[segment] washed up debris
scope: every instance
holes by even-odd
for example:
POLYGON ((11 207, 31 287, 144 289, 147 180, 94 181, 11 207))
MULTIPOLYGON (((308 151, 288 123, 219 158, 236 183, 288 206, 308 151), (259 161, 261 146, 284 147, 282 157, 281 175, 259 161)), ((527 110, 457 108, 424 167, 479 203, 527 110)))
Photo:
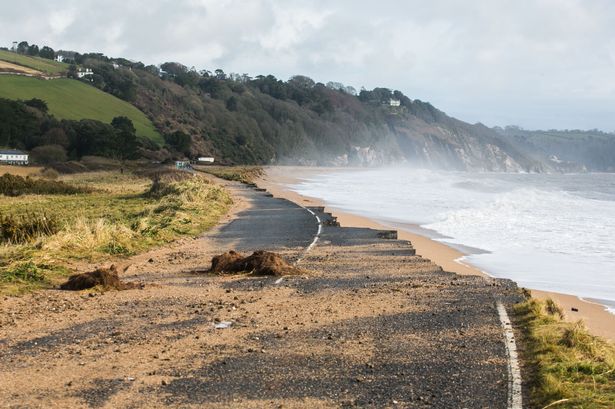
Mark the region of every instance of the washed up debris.
POLYGON ((117 290, 126 290, 140 287, 140 284, 134 283, 128 283, 122 282, 119 278, 117 269, 114 264, 107 268, 97 268, 95 271, 71 275, 66 282, 60 285, 60 289, 64 290, 77 291, 88 289, 99 286, 106 290, 114 289, 117 290))
POLYGON ((232 250, 227 252, 212 258, 212 265, 210 271, 215 273, 232 272, 236 272, 233 270, 237 262, 241 261, 244 257, 240 254, 232 250))
POLYGON ((222 322, 215 323, 214 326, 215 329, 226 329, 231 327, 233 323, 230 321, 220 321, 222 322))
POLYGON ((251 256, 244 257, 240 254, 232 250, 212 258, 212 265, 209 272, 216 273, 234 273, 247 272, 259 276, 279 276, 295 274, 301 274, 302 270, 292 266, 286 260, 276 253, 264 251, 255 251, 251 256))

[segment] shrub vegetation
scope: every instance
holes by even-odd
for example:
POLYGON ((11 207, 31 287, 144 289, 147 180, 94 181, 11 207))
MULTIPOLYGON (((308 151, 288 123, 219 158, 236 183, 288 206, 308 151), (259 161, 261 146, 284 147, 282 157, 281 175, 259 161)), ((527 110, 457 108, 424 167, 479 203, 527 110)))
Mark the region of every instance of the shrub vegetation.
POLYGON ((76 187, 61 181, 32 178, 28 176, 24 177, 7 173, 0 177, 0 194, 7 196, 20 196, 26 194, 49 195, 71 195, 90 192, 91 188, 83 186, 81 187, 76 187))

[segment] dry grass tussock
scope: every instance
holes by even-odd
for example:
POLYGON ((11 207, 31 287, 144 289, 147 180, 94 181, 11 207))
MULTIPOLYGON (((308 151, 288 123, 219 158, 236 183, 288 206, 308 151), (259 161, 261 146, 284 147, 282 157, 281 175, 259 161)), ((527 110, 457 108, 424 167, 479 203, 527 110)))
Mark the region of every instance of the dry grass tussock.
POLYGON ((136 194, 141 193, 148 189, 151 184, 151 180, 145 177, 139 176, 129 172, 122 173, 115 171, 98 171, 78 174, 62 175, 61 180, 72 185, 85 187, 94 186, 98 189, 113 194, 136 194))
POLYGON ((580 408, 615 408, 615 345, 603 339, 589 334, 582 321, 571 323, 563 321, 563 311, 553 300, 542 301, 530 299, 514 308, 517 327, 522 328, 523 357, 526 364, 525 375, 531 396, 531 407, 580 408))
POLYGON ((123 224, 117 224, 101 218, 96 220, 90 220, 83 218, 79 218, 72 224, 67 226, 55 235, 44 241, 43 250, 56 254, 63 253, 69 253, 73 254, 75 258, 90 258, 92 254, 96 253, 119 254, 130 254, 130 249, 134 247, 133 243, 138 237, 138 233, 123 224))
POLYGON ((92 189, 84 186, 78 187, 60 181, 32 178, 28 176, 24 177, 6 173, 0 177, 0 194, 7 196, 19 196, 28 194, 45 195, 66 195, 84 193, 90 193, 92 189))
POLYGON ((10 174, 24 177, 29 176, 36 176, 42 171, 43 167, 33 166, 20 166, 4 165, 0 165, 0 175, 6 174, 6 173, 10 174))
POLYGON ((259 166, 195 166, 195 169, 215 176, 227 180, 236 181, 248 184, 253 183, 264 174, 263 168, 259 166))
MULTIPOLYGON (((92 219, 79 218, 52 237, 46 240, 43 249, 58 254, 67 253, 80 255, 84 258, 90 258, 96 254, 129 255, 155 244, 171 241, 179 236, 197 234, 216 223, 219 217, 225 213, 231 203, 230 197, 223 189, 200 177, 170 177, 161 182, 158 193, 149 205, 145 206, 136 214, 124 223, 110 221, 104 218, 92 219)), ((146 196, 150 197, 151 187, 146 196)))
POLYGON ((20 218, 32 209, 36 211, 45 209, 56 222, 56 230, 47 234, 39 234, 19 245, 15 244, 0 246, 0 284, 0 292, 3 292, 3 283, 19 287, 20 282, 25 288, 34 282, 28 277, 36 277, 36 283, 54 284, 50 278, 56 277, 55 272, 63 269, 69 260, 99 261, 112 256, 117 257, 131 255, 185 236, 195 236, 216 224, 227 211, 232 203, 230 196, 224 189, 200 176, 194 176, 184 172, 177 174, 169 173, 152 181, 138 176, 105 172, 97 174, 70 175, 70 183, 79 187, 92 188, 92 192, 75 195, 31 195, 27 205, 15 198, 0 196, 0 214, 13 212, 13 217, 20 218), (24 263, 32 263, 37 267, 36 274, 21 274, 19 268, 24 263))
POLYGON ((38 238, 55 234, 59 228, 57 219, 43 214, 28 213, 21 215, 4 215, 0 214, 0 243, 7 244, 21 244, 33 241, 38 238))

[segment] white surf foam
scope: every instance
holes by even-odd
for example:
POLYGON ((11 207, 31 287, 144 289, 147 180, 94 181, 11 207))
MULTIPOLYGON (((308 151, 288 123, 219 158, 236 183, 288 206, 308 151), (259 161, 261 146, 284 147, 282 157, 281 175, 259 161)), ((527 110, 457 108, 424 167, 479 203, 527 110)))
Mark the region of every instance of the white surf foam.
POLYGON ((329 204, 342 209, 378 219, 418 224, 446 236, 440 241, 483 249, 488 253, 467 255, 466 260, 495 276, 510 278, 527 287, 573 294, 585 297, 615 301, 615 175, 529 175, 483 174, 402 169, 388 169, 337 173, 318 176, 292 187, 299 193, 323 199, 329 204))

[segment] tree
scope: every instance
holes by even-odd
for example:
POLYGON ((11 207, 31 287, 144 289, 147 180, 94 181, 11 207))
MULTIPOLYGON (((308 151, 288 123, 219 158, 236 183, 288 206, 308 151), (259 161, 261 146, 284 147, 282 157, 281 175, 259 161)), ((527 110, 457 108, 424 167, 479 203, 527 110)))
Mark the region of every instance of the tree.
POLYGON ((76 79, 78 78, 77 71, 77 66, 74 64, 70 64, 67 73, 67 77, 69 78, 76 79))
POLYGON ((69 148, 69 141, 67 136, 63 128, 59 127, 54 127, 46 131, 41 137, 39 143, 43 145, 59 145, 65 148, 69 148))
POLYGON ((238 107, 238 101, 236 97, 235 96, 231 96, 226 102, 226 108, 230 111, 237 111, 238 107))
POLYGON ((229 97, 232 93, 231 91, 224 81, 219 80, 214 77, 205 77, 200 80, 198 84, 202 91, 209 93, 212 98, 221 99, 225 99, 229 97))
POLYGON ((166 62, 162 64, 161 65, 160 69, 164 71, 170 76, 174 77, 180 74, 186 73, 188 72, 188 68, 184 65, 176 62, 166 62))
POLYGON ((215 73, 215 77, 220 80, 224 80, 226 79, 226 75, 222 69, 217 69, 213 72, 215 73))
POLYGON ((17 52, 21 54, 26 54, 28 50, 29 46, 28 42, 26 41, 21 41, 17 46, 17 52))
POLYGON ((98 155, 108 157, 117 157, 118 144, 117 139, 117 131, 110 124, 106 124, 99 121, 88 119, 83 119, 79 121, 62 121, 63 127, 69 138, 71 149, 71 156, 78 158, 87 155, 98 155))
POLYGON ((148 72, 153 75, 158 76, 160 75, 160 69, 154 65, 149 65, 143 68, 147 72, 148 72))
POLYGON ((117 146, 116 155, 122 159, 133 158, 136 152, 137 145, 136 130, 131 120, 124 116, 114 117, 111 123, 116 132, 117 146))
POLYGON ((51 48, 47 46, 45 46, 40 49, 39 54, 40 57, 52 60, 55 58, 55 51, 51 48))
POLYGON ((288 83, 291 85, 298 86, 296 87, 307 89, 313 88, 315 84, 315 81, 310 78, 306 76, 300 75, 295 75, 289 79, 288 83))
POLYGON ((176 83, 182 86, 186 86, 195 87, 199 84, 200 76, 196 71, 190 71, 176 75, 175 80, 176 83))
POLYGON ((330 89, 338 91, 339 90, 344 90, 344 88, 345 88, 343 84, 339 82, 327 82, 326 87, 330 89))
POLYGON ((29 46, 27 50, 27 54, 33 56, 38 56, 39 54, 39 47, 35 44, 33 44, 29 46))
POLYGON ((32 98, 32 99, 24 101, 25 106, 26 105, 37 109, 44 113, 48 113, 48 107, 47 103, 43 100, 38 98, 32 98))
POLYGON ((170 134, 166 134, 164 137, 167 144, 168 145, 177 151, 185 154, 189 151, 191 144, 191 136, 181 131, 176 131, 170 134))
POLYGON ((36 162, 40 164, 47 165, 59 162, 65 162, 67 158, 66 150, 62 146, 58 145, 43 145, 34 148, 31 152, 33 158, 36 162))
POLYGON ((136 131, 134 126, 132 122, 128 117, 122 116, 117 116, 119 117, 114 117, 111 123, 111 124, 115 129, 119 131, 124 132, 135 134, 136 131))
POLYGON ((0 146, 12 147, 15 148, 28 149, 35 145, 30 142, 33 137, 39 134, 40 125, 36 114, 29 109, 21 102, 0 98, 0 118, 3 118, 0 122, 0 146))
POLYGON ((350 95, 356 96, 357 94, 357 92, 355 88, 351 86, 346 86, 344 89, 345 92, 350 95))

